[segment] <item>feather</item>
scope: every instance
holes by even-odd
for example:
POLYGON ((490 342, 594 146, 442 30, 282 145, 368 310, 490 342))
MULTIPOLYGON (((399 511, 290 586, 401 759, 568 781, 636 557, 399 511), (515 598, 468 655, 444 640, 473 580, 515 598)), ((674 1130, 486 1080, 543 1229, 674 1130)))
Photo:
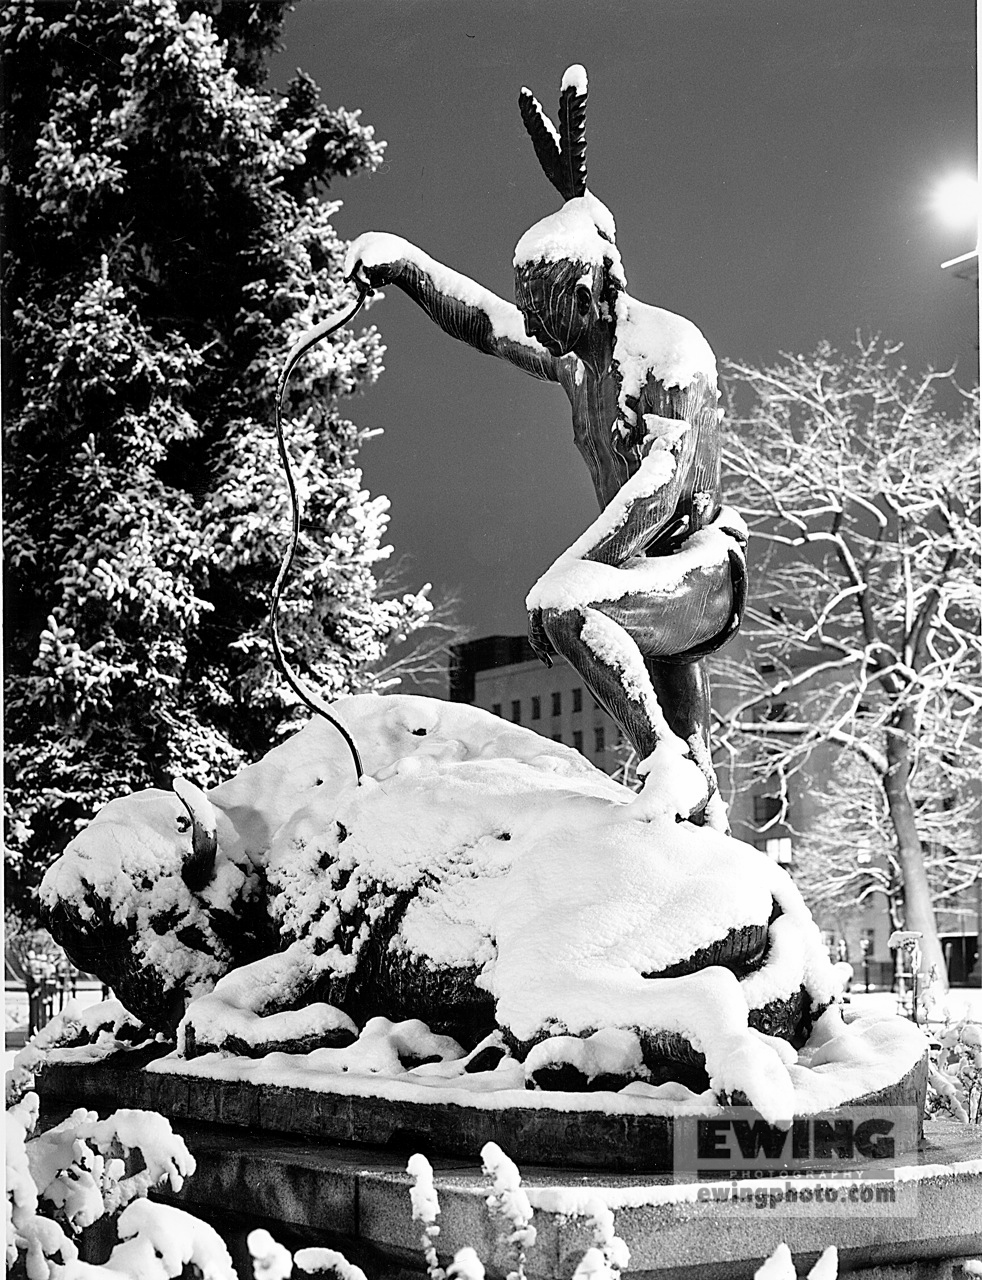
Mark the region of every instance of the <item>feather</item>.
POLYGON ((586 152, 586 117, 587 91, 580 93, 575 83, 569 83, 563 88, 560 96, 559 125, 561 168, 561 185, 557 184, 566 200, 585 195, 587 181, 586 152))
POLYGON ((522 88, 519 103, 523 122, 532 140, 535 153, 545 174, 551 183, 566 197, 563 182, 559 134, 535 97, 527 88, 522 88))

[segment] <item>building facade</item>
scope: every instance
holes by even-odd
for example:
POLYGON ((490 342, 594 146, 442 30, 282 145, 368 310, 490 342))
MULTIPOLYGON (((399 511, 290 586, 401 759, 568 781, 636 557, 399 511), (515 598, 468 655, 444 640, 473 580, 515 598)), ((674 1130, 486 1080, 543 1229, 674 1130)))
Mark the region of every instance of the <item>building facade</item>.
MULTIPOLYGON (((450 670, 450 699, 472 704, 578 751, 599 769, 634 786, 633 753, 620 728, 595 700, 578 672, 559 656, 549 669, 536 658, 526 636, 493 635, 455 646, 450 670)), ((769 778, 748 762, 723 756, 716 762, 721 792, 727 803, 733 836, 771 856, 794 876, 800 871, 799 837, 827 818, 816 799, 825 774, 833 767, 829 748, 818 747, 794 778, 769 778)), ((872 894, 861 903, 835 910, 815 908, 815 916, 832 957, 853 965, 855 986, 888 989, 895 984, 895 957, 887 944, 895 927, 882 894, 872 894)), ((979 985, 979 937, 982 930, 982 885, 975 885, 949 903, 939 904, 938 923, 952 985, 979 985)), ((789 713, 783 703, 763 708, 758 715, 777 721, 789 713)), ((729 695, 722 681, 714 689, 714 705, 723 712, 729 695)))
POLYGON ((603 772, 614 774, 623 769, 628 753, 620 728, 595 701, 580 676, 563 658, 556 658, 550 669, 538 660, 525 636, 493 636, 456 646, 451 671, 451 700, 469 702, 510 722, 520 724, 556 742, 560 742, 580 752, 603 772))

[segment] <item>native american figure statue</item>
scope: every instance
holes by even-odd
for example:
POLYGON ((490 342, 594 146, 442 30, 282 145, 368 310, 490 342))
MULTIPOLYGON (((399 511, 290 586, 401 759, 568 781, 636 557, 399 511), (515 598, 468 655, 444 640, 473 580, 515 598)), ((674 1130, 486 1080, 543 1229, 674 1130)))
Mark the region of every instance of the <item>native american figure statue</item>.
POLYGON ((558 131, 528 89, 521 90, 520 110, 543 170, 566 201, 560 210, 533 226, 519 241, 514 258, 517 307, 435 261, 400 237, 377 233, 362 234, 350 247, 345 273, 367 290, 394 284, 414 300, 446 333, 563 389, 571 402, 574 440, 591 474, 602 514, 541 578, 528 596, 531 643, 543 662, 560 653, 577 669, 595 697, 621 726, 639 755, 641 772, 658 775, 658 789, 671 791, 681 816, 725 827, 710 758, 708 679, 703 659, 736 633, 744 601, 746 531, 736 514, 721 506, 718 390, 714 354, 700 331, 687 320, 629 296, 610 212, 587 190, 585 124, 587 81, 583 67, 573 66, 563 78, 558 131))

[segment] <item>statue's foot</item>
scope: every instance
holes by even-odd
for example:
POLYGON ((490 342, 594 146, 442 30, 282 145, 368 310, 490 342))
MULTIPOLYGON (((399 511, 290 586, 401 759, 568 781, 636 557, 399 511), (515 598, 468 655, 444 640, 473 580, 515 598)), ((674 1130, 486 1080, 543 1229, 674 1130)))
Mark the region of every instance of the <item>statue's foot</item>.
POLYGON ((704 815, 711 798, 711 785, 705 774, 693 759, 685 743, 674 735, 667 734, 659 740, 654 750, 638 764, 637 772, 644 780, 643 788, 625 815, 641 821, 667 816, 679 822, 704 815))
POLYGON ((342 1010, 323 1002, 306 1003, 314 983, 308 956, 302 944, 295 944, 286 950, 231 971, 220 979, 212 991, 191 1002, 178 1030, 178 1047, 183 1056, 190 1058, 216 1051, 257 1058, 271 1052, 309 1052, 316 1048, 337 1048, 355 1041, 359 1028, 342 1010))

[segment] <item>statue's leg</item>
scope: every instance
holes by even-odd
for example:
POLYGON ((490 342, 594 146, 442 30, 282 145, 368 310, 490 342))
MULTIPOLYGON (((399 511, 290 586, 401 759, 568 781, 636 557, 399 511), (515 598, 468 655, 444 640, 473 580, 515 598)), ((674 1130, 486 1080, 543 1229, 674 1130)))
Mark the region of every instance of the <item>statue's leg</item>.
MULTIPOLYGON (((696 735, 708 748, 710 716, 708 676, 701 659, 667 661, 707 644, 724 631, 731 614, 733 596, 730 565, 725 559, 718 565, 697 567, 666 589, 655 577, 663 568, 650 562, 622 569, 603 565, 603 585, 622 585, 623 591, 609 598, 588 600, 571 609, 545 608, 541 615, 542 625, 553 646, 583 675, 597 699, 621 725, 642 759, 652 751, 665 725, 686 743, 696 735), (624 635, 597 636, 593 644, 583 628, 589 615, 599 613, 611 621, 624 635), (630 676, 627 666, 638 667, 630 676)), ((569 578, 574 581, 577 562, 571 563, 569 578)))
MULTIPOLYGON (((742 559, 732 539, 718 539, 713 555, 642 558, 620 567, 561 557, 530 596, 536 626, 583 677, 598 701, 622 727, 640 757, 642 774, 653 768, 664 784, 666 759, 683 757, 699 773, 699 786, 681 789, 700 792, 686 816, 703 814, 717 789, 709 751, 709 690, 705 666, 698 655, 712 650, 731 632, 742 603, 742 559), (548 606, 552 600, 564 600, 565 607, 548 606), (654 758, 661 743, 666 747, 654 758)), ((713 800, 706 818, 713 826, 726 828, 721 804, 713 800)), ((674 770, 680 779, 686 770, 674 770)))
MULTIPOLYGON (((581 676, 595 698, 621 727, 640 758, 644 758, 654 751, 659 739, 662 715, 653 691, 643 686, 651 681, 625 681, 625 653, 630 645, 641 656, 626 628, 618 646, 591 643, 587 623, 594 609, 560 611, 550 609, 543 612, 542 625, 555 650, 567 660, 581 676)), ((600 612, 609 617, 606 609, 600 606, 600 612)))
POLYGON ((710 785, 711 811, 706 817, 707 824, 728 831, 725 807, 716 798, 718 786, 712 760, 710 728, 710 684, 705 660, 697 659, 690 662, 668 662, 648 657, 645 663, 653 688, 670 729, 688 745, 693 759, 705 775, 710 785))
POLYGON ((715 789, 715 779, 688 743, 673 730, 664 713, 639 646, 627 626, 634 609, 649 608, 651 601, 627 597, 583 609, 544 610, 540 622, 553 647, 572 664, 597 700, 620 725, 639 754, 638 774, 653 775, 643 794, 646 808, 672 812, 676 817, 700 820, 715 789))
POLYGON ((655 692, 670 728, 687 743, 696 735, 709 747, 710 693, 708 675, 704 661, 698 659, 691 662, 668 662, 649 657, 645 663, 655 692))

